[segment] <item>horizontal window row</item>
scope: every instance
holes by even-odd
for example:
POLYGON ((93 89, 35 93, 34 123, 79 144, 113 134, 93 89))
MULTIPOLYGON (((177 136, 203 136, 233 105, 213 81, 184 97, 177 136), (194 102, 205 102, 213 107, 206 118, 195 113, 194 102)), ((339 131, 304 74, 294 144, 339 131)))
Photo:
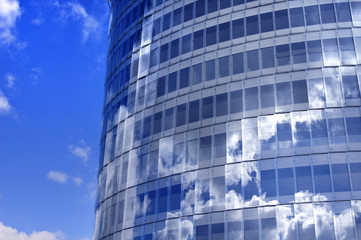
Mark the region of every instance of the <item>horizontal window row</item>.
MULTIPOLYGON (((354 38, 347 38, 317 40, 279 45, 247 51, 206 61, 171 73, 158 79, 157 87, 157 97, 159 97, 199 83, 245 73, 252 71, 265 70, 272 68, 306 63, 311 64, 315 62, 323 62, 323 66, 337 66, 341 64, 348 65, 357 63, 356 58, 361 59, 361 48, 361 37, 354 38)), ((128 68, 123 69, 119 74, 115 74, 107 83, 106 90, 107 88, 106 98, 108 104, 115 95, 129 85, 129 78, 136 78, 141 71, 148 66, 151 68, 158 65, 158 54, 157 49, 141 56, 140 60, 133 61, 132 65, 132 69, 128 68)), ((139 88, 139 91, 144 91, 146 88, 139 88)), ((168 49, 163 54, 168 55, 168 49)), ((162 47, 160 54, 162 58, 162 47)), ((142 96, 141 92, 138 96, 142 96)))
MULTIPOLYGON (((125 228, 141 224, 182 216, 233 209, 271 205, 325 201, 359 199, 361 191, 359 184, 361 180, 361 163, 359 157, 360 152, 348 153, 347 159, 345 153, 325 154, 285 158, 269 159, 256 162, 247 162, 189 172, 180 174, 139 185, 113 195, 100 206, 107 202, 120 203, 116 212, 119 216, 114 222, 125 228)), ((104 189, 108 191, 117 187, 120 172, 117 168, 108 170, 110 179, 104 185, 104 189)), ((105 181, 106 175, 101 175, 100 184, 105 181)))
MULTIPOLYGON (((292 81, 288 75, 285 76, 285 81, 274 83, 273 79, 264 85, 260 85, 258 79, 248 80, 254 86, 246 88, 246 82, 240 82, 237 84, 223 85, 223 93, 212 95, 173 106, 145 117, 141 120, 137 120, 137 129, 144 125, 144 130, 135 135, 137 141, 165 131, 191 124, 198 124, 199 121, 216 119, 218 121, 226 121, 230 115, 231 119, 256 116, 260 114, 271 114, 277 112, 283 112, 296 110, 315 109, 328 107, 359 106, 361 102, 359 85, 359 81, 357 75, 343 75, 339 76, 338 68, 325 68, 323 79, 321 71, 319 73, 321 78, 313 78, 292 81), (138 135, 143 132, 143 135, 138 135)), ((122 97, 114 107, 109 107, 104 115, 103 130, 103 134, 113 128, 114 125, 132 115, 136 109, 143 109, 145 102, 154 103, 156 93, 160 96, 167 88, 168 92, 172 87, 176 90, 177 82, 177 77, 172 78, 162 78, 158 79, 157 91, 146 92, 146 87, 139 88, 128 95, 122 97)), ((211 93, 215 91, 207 91, 211 93)))
POLYGON ((131 158, 132 166, 134 171, 134 166, 139 166, 139 176, 132 176, 132 185, 139 183, 181 172, 199 168, 221 165, 229 163, 260 159, 281 156, 289 156, 301 154, 319 153, 333 151, 359 150, 361 144, 361 113, 359 108, 315 110, 272 115, 240 120, 214 126, 201 128, 199 136, 198 130, 162 138, 139 147, 143 143, 150 142, 151 138, 149 134, 152 128, 150 119, 144 119, 144 127, 136 122, 126 122, 108 133, 102 143, 100 165, 100 170, 120 156, 131 158), (128 155, 131 150, 132 157, 128 155))
POLYGON ((95 239, 111 240, 112 239, 126 240, 181 239, 195 239, 199 240, 214 239, 221 240, 262 239, 266 240, 271 239, 296 239, 305 240, 328 239, 361 239, 361 206, 361 201, 343 201, 341 202, 312 203, 284 205, 280 206, 270 206, 200 215, 166 220, 147 224, 128 229, 122 231, 115 227, 116 223, 112 222, 115 216, 112 212, 117 208, 116 204, 108 208, 104 208, 97 213, 99 220, 96 225, 96 234, 95 239))
MULTIPOLYGON (((185 53, 202 48, 246 36, 294 27, 316 25, 336 22, 336 15, 339 22, 351 22, 351 16, 349 3, 336 3, 336 13, 334 10, 334 4, 328 4, 320 5, 318 10, 318 5, 298 8, 287 9, 248 17, 227 22, 200 30, 178 39, 174 39, 169 43, 160 47, 161 51, 159 62, 161 63, 185 53), (319 13, 321 10, 321 16, 319 13)), ((111 60, 116 62, 126 56, 133 51, 133 45, 139 46, 142 36, 142 29, 140 28, 127 38, 123 39, 119 46, 118 50, 112 52, 111 60)), ((170 16, 168 21, 163 20, 163 28, 160 19, 156 19, 152 24, 146 24, 153 29, 143 29, 144 32, 153 31, 153 37, 166 30, 170 28, 170 16)), ((354 14, 352 15, 355 22, 361 23, 361 19, 359 16, 361 12, 361 3, 352 2, 352 4, 354 14)), ((125 32, 116 28, 113 32, 125 32)), ((143 33, 143 38, 149 34, 143 33)), ((164 19, 170 13, 163 16, 164 19)), ((143 39, 144 42, 150 39, 143 39)), ((114 69, 114 65, 111 69, 114 69)))

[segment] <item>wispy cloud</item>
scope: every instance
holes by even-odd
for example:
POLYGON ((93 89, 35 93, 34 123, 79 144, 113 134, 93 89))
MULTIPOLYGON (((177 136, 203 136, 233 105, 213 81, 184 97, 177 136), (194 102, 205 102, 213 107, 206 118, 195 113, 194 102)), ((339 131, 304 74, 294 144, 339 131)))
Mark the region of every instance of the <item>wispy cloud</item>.
POLYGON ((35 85, 37 85, 39 83, 40 79, 40 77, 44 75, 44 74, 41 68, 39 67, 35 67, 31 69, 31 72, 30 77, 32 78, 34 86, 35 85))
POLYGON ((53 171, 49 171, 47 174, 48 179, 56 182, 61 183, 63 184, 67 182, 68 176, 66 173, 56 171, 52 170, 53 171))
POLYGON ((1 90, 0 91, 0 115, 5 115, 9 113, 10 113, 10 112, 12 108, 12 107, 9 102, 7 98, 1 90))
POLYGON ((82 185, 83 181, 83 179, 79 177, 73 177, 72 179, 75 185, 78 186, 82 185))
POLYGON ((21 16, 21 12, 18 0, 0 0, 0 44, 4 45, 8 45, 14 42, 16 39, 13 32, 14 26, 15 28, 16 20, 21 16))
POLYGON ((5 226, 1 221, 0 224, 0 240, 61 240, 65 239, 65 234, 59 231, 54 233, 46 231, 40 231, 38 232, 34 231, 30 234, 28 234, 24 232, 20 232, 16 229, 9 226, 5 226))
POLYGON ((84 141, 83 142, 82 140, 81 145, 76 146, 72 145, 69 146, 69 151, 75 156, 79 158, 85 163, 89 160, 91 149, 89 146, 88 147, 84 141))
POLYGON ((7 82, 7 83, 6 87, 9 88, 13 88, 15 80, 15 76, 13 74, 9 73, 8 72, 5 76, 5 78, 7 82))
POLYGON ((77 21, 81 21, 82 25, 82 37, 83 41, 87 40, 91 34, 95 34, 98 30, 100 26, 99 22, 92 15, 88 14, 84 7, 80 4, 76 2, 72 1, 65 2, 55 1, 54 4, 58 9, 60 17, 64 20, 70 19, 73 20, 77 21))

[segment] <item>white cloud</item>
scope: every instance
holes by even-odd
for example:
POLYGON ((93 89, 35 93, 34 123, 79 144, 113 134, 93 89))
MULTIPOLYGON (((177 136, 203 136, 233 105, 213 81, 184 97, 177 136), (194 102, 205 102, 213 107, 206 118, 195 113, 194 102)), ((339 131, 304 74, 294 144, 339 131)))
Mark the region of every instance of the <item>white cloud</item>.
POLYGON ((7 83, 6 87, 11 88, 14 86, 15 78, 15 76, 13 74, 9 73, 8 72, 5 76, 5 80, 6 78, 7 83))
POLYGON ((2 91, 0 89, 0 115, 4 115, 10 113, 10 112, 12 108, 12 106, 10 105, 8 100, 2 91))
POLYGON ((69 147, 69 151, 75 156, 79 158, 85 163, 89 160, 91 149, 90 147, 85 145, 85 142, 84 145, 86 146, 76 146, 70 145, 69 147))
POLYGON ((31 69, 31 73, 30 76, 33 80, 33 84, 36 85, 39 83, 39 80, 42 75, 44 75, 44 74, 40 67, 35 67, 31 69))
POLYGON ((57 0, 54 4, 59 10, 60 17, 64 19, 69 19, 78 20, 82 22, 82 38, 84 42, 88 39, 90 34, 95 34, 98 30, 100 26, 99 22, 92 16, 88 14, 84 7, 80 4, 76 2, 69 2, 61 3, 57 0))
POLYGON ((47 174, 48 179, 59 183, 66 183, 68 178, 67 174, 65 173, 60 172, 52 170, 51 172, 50 170, 47 174))
POLYGON ((28 234, 24 232, 20 232, 16 229, 9 226, 5 226, 1 221, 0 223, 0 240, 61 240, 65 239, 65 234, 61 232, 56 232, 54 233, 46 231, 42 231, 38 232, 34 231, 32 233, 28 234))
POLYGON ((72 179, 75 185, 78 186, 82 185, 83 181, 83 179, 79 177, 73 177, 72 179))
POLYGON ((12 43, 15 41, 15 37, 12 31, 15 25, 17 18, 21 17, 21 12, 18 0, 0 0, 0 44, 7 45, 12 43))

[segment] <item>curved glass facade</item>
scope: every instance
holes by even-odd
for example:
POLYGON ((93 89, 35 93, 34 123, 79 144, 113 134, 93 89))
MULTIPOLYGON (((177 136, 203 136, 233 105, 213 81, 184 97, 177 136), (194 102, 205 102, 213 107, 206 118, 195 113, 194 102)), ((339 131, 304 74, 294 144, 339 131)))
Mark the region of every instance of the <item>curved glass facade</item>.
POLYGON ((105 90, 94 239, 116 240, 185 239, 283 239, 361 239, 361 99, 360 94, 361 74, 361 2, 354 0, 293 0, 117 0, 112 2, 109 37, 109 46, 105 90))

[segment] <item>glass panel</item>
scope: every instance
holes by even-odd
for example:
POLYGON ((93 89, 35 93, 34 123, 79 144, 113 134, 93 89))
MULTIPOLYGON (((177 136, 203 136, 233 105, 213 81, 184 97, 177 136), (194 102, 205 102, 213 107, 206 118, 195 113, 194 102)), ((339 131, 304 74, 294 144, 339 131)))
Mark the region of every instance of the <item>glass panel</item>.
POLYGON ((182 37, 182 54, 184 54, 190 52, 192 48, 191 34, 189 34, 187 35, 182 37))
POLYGON ((277 105, 280 106, 291 105, 292 103, 291 89, 290 82, 285 82, 281 83, 277 83, 276 85, 277 95, 276 93, 277 99, 277 105))
POLYGON ((242 37, 244 37, 244 19, 242 18, 243 19, 239 19, 232 21, 232 38, 234 39, 242 37))
POLYGON ((360 98, 360 93, 357 78, 354 74, 353 76, 342 76, 343 92, 343 93, 345 100, 350 100, 355 99, 359 100, 360 98))
POLYGON ((343 2, 345 3, 339 2, 341 3, 335 3, 337 19, 338 22, 351 22, 351 15, 349 5, 347 2, 343 2))
POLYGON ((324 5, 320 5, 321 15, 321 19, 323 24, 331 23, 335 23, 336 22, 334 9, 333 4, 322 4, 324 5))
POLYGON ((199 17, 204 15, 205 13, 205 0, 197 0, 196 3, 196 17, 199 17))
POLYGON ((246 24, 247 36, 254 35, 252 34, 257 34, 259 33, 258 20, 258 15, 254 15, 256 16, 251 16, 246 18, 246 24))
POLYGON ((334 190, 336 192, 340 192, 349 191, 351 190, 350 187, 348 170, 347 165, 346 163, 342 164, 333 164, 331 165, 332 169, 332 175, 334 190))
POLYGON ((179 39, 176 39, 172 41, 171 44, 171 58, 177 57, 179 54, 179 39))
POLYGON ((173 27, 178 25, 181 24, 181 18, 182 8, 179 8, 173 11, 173 27))
POLYGON ((227 93, 222 94, 216 95, 216 116, 223 116, 228 114, 228 104, 227 93))
MULTIPOLYGON (((225 22, 227 23, 219 24, 219 42, 229 41, 230 39, 230 22, 225 22)), ((222 6, 222 3, 229 1, 230 0, 224 0, 220 2, 222 6)))
POLYGON ((202 99, 202 119, 212 118, 213 116, 213 96, 209 97, 207 97, 202 99))
POLYGON ((162 112, 159 112, 154 115, 154 119, 153 134, 155 134, 161 132, 162 115, 162 112))
POLYGON ((233 74, 237 74, 245 72, 244 71, 244 66, 243 57, 243 53, 240 53, 232 55, 233 61, 233 74))
POLYGON ((243 111, 243 105, 242 90, 238 90, 236 91, 232 91, 230 94, 230 105, 231 114, 241 112, 243 111))
POLYGON ((321 41, 319 40, 315 40, 313 41, 309 41, 307 42, 307 46, 308 52, 307 50, 308 55, 308 59, 311 63, 312 62, 322 61, 322 50, 321 41))
POLYGON ((250 110, 254 110, 258 109, 258 88, 256 87, 251 87, 253 88, 249 88, 245 89, 245 109, 246 111, 250 110))
POLYGON ((350 163, 351 179, 353 190, 354 191, 361 191, 361 186, 360 181, 361 183, 361 163, 350 163))
POLYGON ((287 44, 282 45, 276 46, 276 53, 277 65, 280 66, 289 65, 290 63, 290 52, 289 45, 287 44))
POLYGON ((215 79, 215 60, 211 60, 206 62, 206 81, 207 81, 215 79))
POLYGON ((293 81, 292 84, 293 92, 293 96, 294 104, 304 103, 308 103, 308 97, 306 80, 301 80, 297 81, 293 81))
POLYGON ((163 96, 165 93, 165 77, 162 77, 158 79, 157 88, 157 97, 163 96))
POLYGON ((199 100, 196 100, 189 103, 189 123, 190 123, 194 122, 199 121, 199 100))
POLYGON ((247 51, 247 71, 252 71, 257 70, 259 69, 259 65, 258 50, 254 50, 250 51, 247 51))
POLYGON ((276 177, 275 170, 273 169, 269 170, 265 170, 260 172, 261 178, 261 189, 263 195, 264 193, 266 197, 273 197, 277 195, 276 188, 276 177))
POLYGON ((202 82, 202 64, 200 63, 201 64, 194 65, 193 68, 193 85, 202 82))
POLYGON ((174 72, 168 75, 168 93, 170 93, 176 90, 177 90, 177 72, 174 72))
POLYGON ((207 13, 211 13, 217 11, 217 0, 207 0, 207 13))
POLYGON ((260 19, 261 17, 261 31, 262 33, 272 31, 274 30, 273 21, 273 13, 271 12, 269 13, 267 13, 261 14, 260 19))
POLYGON ((325 105, 325 97, 323 81, 321 78, 318 78, 314 79, 309 79, 308 82, 308 92, 309 104, 311 108, 317 108, 324 107, 325 105))
POLYGON ((361 142, 361 118, 359 117, 348 117, 350 118, 345 118, 346 122, 346 126, 348 137, 349 142, 361 142))
POLYGON ((359 2, 351 2, 352 16, 354 22, 360 22, 361 20, 361 3, 359 2))
POLYGON ((221 1, 220 2, 220 9, 224 9, 230 7, 231 7, 231 0, 223 0, 221 1))
POLYGON ((161 46, 160 53, 160 63, 162 63, 168 60, 168 44, 165 44, 161 46))
MULTIPOLYGON (((221 133, 223 134, 216 134, 215 137, 215 149, 214 147, 215 153, 215 158, 221 158, 226 157, 226 133, 221 133)), ((224 199, 223 200, 224 202, 224 199)))
POLYGON ((319 15, 318 7, 317 5, 315 6, 311 6, 305 7, 305 11, 306 23, 307 26, 316 25, 320 24, 319 15))
POLYGON ((184 6, 184 22, 188 21, 193 19, 193 5, 195 4, 191 3, 184 6))
POLYGON ((162 31, 165 31, 169 29, 171 25, 170 26, 171 18, 171 13, 168 13, 164 15, 163 18, 163 27, 162 31))
POLYGON ((176 124, 177 128, 179 126, 185 125, 186 121, 186 104, 182 104, 177 106, 176 124))
POLYGON ((190 76, 190 68, 186 67, 188 68, 181 69, 180 72, 180 84, 179 88, 181 89, 189 86, 190 78, 189 80, 190 76))
MULTIPOLYGON (((206 29, 206 46, 209 46, 217 43, 217 27, 215 26, 211 27, 210 27, 206 29)), ((195 41, 197 40, 196 38, 195 41)))
POLYGON ((285 28, 289 28, 288 15, 288 14, 287 10, 280 10, 275 12, 275 16, 276 30, 285 29, 285 28))
POLYGON ((174 127, 174 108, 170 108, 165 111, 165 122, 164 129, 165 131, 170 129, 174 127))
POLYGON ((267 48, 263 48, 261 49, 262 53, 262 67, 265 68, 274 67, 274 51, 273 47, 269 47, 267 48))
POLYGON ((268 84, 270 85, 264 85, 260 87, 261 95, 261 108, 266 108, 273 107, 275 106, 274 93, 274 85, 272 84, 268 84))
POLYGON ((279 193, 280 196, 290 195, 294 195, 294 191, 293 178, 294 180, 293 172, 293 168, 282 168, 277 170, 278 174, 279 193))
POLYGON ((299 8, 294 8, 290 9, 290 15, 291 23, 291 27, 298 27, 303 26, 305 25, 304 21, 304 17, 303 8, 301 7, 299 8))
POLYGON ((229 76, 230 73, 229 72, 230 63, 229 62, 229 57, 227 56, 223 57, 222 57, 218 59, 219 69, 219 78, 229 76))
POLYGON ((340 37, 339 42, 341 53, 342 62, 345 63, 355 64, 356 62, 356 58, 354 44, 352 38, 341 38, 340 37))
POLYGON ((331 184, 330 173, 329 165, 314 165, 313 167, 315 186, 315 193, 321 193, 332 192, 331 184))
POLYGON ((326 39, 324 40, 323 41, 323 48, 324 58, 324 62, 326 66, 334 65, 338 65, 340 61, 339 60, 338 48, 337 41, 336 39, 326 39))
POLYGON ((203 40, 203 34, 204 30, 200 30, 196 32, 194 32, 193 50, 199 49, 204 47, 203 40))
POLYGON ((293 60, 294 64, 302 63, 306 63, 307 62, 306 57, 306 53, 305 44, 304 42, 301 42, 297 43, 292 43, 291 48, 292 46, 292 52, 293 60))
POLYGON ((304 192, 309 191, 307 192, 313 193, 313 187, 312 176, 311 167, 309 166, 303 166, 301 167, 296 167, 295 169, 296 177, 296 181, 297 191, 300 192, 304 192))

